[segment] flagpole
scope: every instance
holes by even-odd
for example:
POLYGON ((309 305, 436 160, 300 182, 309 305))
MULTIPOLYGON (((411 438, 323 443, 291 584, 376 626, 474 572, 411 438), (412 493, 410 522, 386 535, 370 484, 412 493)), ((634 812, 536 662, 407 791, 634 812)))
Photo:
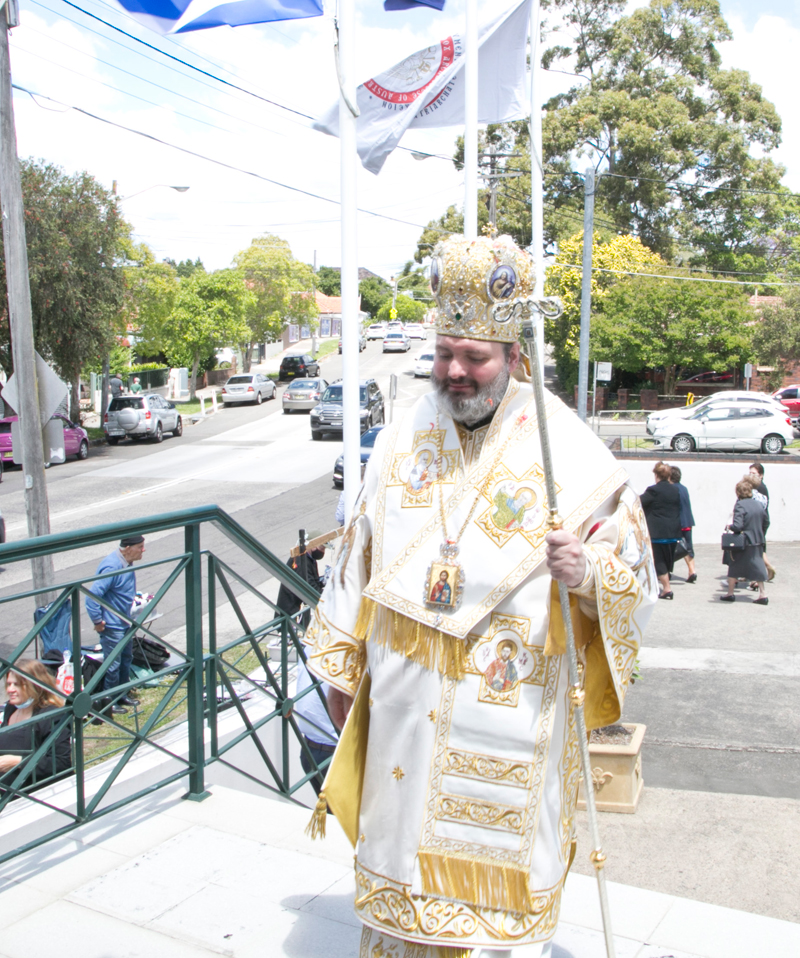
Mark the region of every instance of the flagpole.
MULTIPOLYGON (((542 104, 540 54, 540 0, 532 0, 530 20, 530 114, 531 200, 532 222, 531 252, 534 258, 535 274, 534 299, 540 302, 544 297, 545 268, 544 259, 543 196, 544 191, 542 149, 542 104)), ((544 319, 540 313, 536 327, 536 342, 541 374, 544 381, 544 319)))
POLYGON ((338 29, 338 50, 340 81, 339 124, 340 132, 341 268, 342 381, 343 417, 343 479, 346 522, 350 517, 361 482, 360 469, 359 360, 358 310, 357 182, 357 118, 349 104, 355 105, 357 100, 354 47, 355 21, 355 0, 339 0, 338 29))
POLYGON ((464 177, 465 196, 464 205, 464 235, 469 240, 477 239, 478 232, 477 196, 478 188, 478 99, 479 89, 477 0, 466 0, 465 52, 464 82, 465 88, 464 177))

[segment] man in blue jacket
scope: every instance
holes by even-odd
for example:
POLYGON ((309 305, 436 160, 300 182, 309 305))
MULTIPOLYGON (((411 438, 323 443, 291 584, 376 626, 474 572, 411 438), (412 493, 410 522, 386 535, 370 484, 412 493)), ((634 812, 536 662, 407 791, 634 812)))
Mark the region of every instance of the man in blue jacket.
MULTIPOLYGON (((144 551, 144 536, 134 535, 122 539, 119 548, 100 562, 96 574, 117 573, 95 581, 88 589, 93 595, 103 599, 106 604, 102 605, 91 598, 86 598, 86 611, 100 636, 104 658, 108 658, 119 643, 125 640, 125 647, 109 668, 105 677, 104 689, 108 690, 130 681, 130 668, 132 657, 132 633, 125 639, 126 634, 130 629, 129 618, 122 618, 115 613, 129 617, 136 592, 136 578, 132 568, 134 562, 142 558, 144 551)), ((115 713, 126 713, 124 706, 135 706, 135 701, 127 695, 115 704, 111 710, 115 713)))

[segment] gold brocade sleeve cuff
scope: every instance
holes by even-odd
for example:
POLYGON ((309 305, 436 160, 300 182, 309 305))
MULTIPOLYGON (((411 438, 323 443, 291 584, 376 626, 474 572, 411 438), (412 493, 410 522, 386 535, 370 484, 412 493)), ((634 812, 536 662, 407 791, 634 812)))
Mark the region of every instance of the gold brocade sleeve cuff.
POLYGON ((353 698, 359 686, 366 664, 366 655, 364 643, 332 627, 320 609, 321 602, 314 611, 314 617, 306 633, 308 667, 319 678, 353 698))

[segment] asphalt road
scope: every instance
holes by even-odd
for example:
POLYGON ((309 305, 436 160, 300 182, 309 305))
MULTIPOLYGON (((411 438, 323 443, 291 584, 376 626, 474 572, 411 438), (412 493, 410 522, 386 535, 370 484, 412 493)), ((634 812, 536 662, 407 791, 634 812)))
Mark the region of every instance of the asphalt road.
MULTIPOLYGON (((800 799, 800 707, 797 694, 800 660, 791 610, 793 598, 790 571, 797 560, 797 544, 778 544, 769 548, 779 576, 769 587, 770 606, 752 606, 749 593, 730 606, 718 602, 724 573, 718 550, 708 545, 698 549, 699 582, 694 586, 685 585, 682 566, 676 569, 674 602, 658 602, 641 656, 643 677, 629 692, 623 719, 647 723, 643 777, 653 787, 800 799)), ((333 528, 338 491, 332 487, 331 472, 342 445, 337 441, 312 442, 307 414, 281 415, 280 399, 257 407, 232 407, 185 431, 182 439, 165 438, 163 445, 129 444, 91 449, 89 460, 52 467, 47 474, 53 532, 67 531, 106 522, 213 503, 225 509, 279 557, 287 557, 301 526, 313 533, 333 528)), ((398 414, 430 386, 413 377, 413 360, 425 345, 415 343, 409 354, 384 354, 374 341, 361 356, 362 375, 375 377, 386 395, 391 372, 398 375, 398 414)), ((21 471, 9 468, 0 487, 0 506, 12 540, 26 537, 21 471)), ((26 600, 0 606, 0 654, 7 655, 30 627, 32 603, 26 600)), ((242 556, 220 532, 204 529, 202 544, 230 564, 245 579, 259 585, 266 577, 262 569, 242 556)), ((55 557, 60 582, 92 574, 108 547, 97 547, 55 557)), ((164 601, 157 631, 166 635, 183 622, 183 587, 179 581, 164 601)), ((164 560, 183 551, 182 532, 149 536, 145 561, 164 560)), ((28 567, 19 564, 0 573, 0 597, 30 587, 28 567)), ((139 572, 139 588, 153 592, 164 579, 165 566, 139 572)), ((323 362, 323 376, 331 381, 340 375, 341 359, 335 354, 323 362)))

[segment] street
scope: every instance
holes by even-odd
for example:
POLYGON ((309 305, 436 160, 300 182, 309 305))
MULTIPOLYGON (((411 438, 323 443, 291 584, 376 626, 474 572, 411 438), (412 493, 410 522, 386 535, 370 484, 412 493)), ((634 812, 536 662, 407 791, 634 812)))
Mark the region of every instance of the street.
MULTIPOLYGON (((800 664, 788 615, 795 544, 769 546, 779 571, 768 610, 754 607, 745 593, 735 608, 721 608, 717 598, 725 574, 716 545, 698 548, 699 582, 686 587, 682 565, 676 567, 675 602, 657 603, 640 658, 643 676, 630 691, 623 719, 648 724, 643 775, 650 786, 800 799, 800 717, 794 692, 800 664)), ((192 506, 218 504, 281 558, 287 558, 301 527, 313 535, 332 529, 339 494, 330 479, 341 441, 312 442, 307 413, 281 414, 281 386, 276 400, 263 405, 221 408, 216 416, 186 428, 182 438, 166 437, 162 445, 123 443, 115 447, 93 447, 86 462, 70 461, 47 471, 53 532, 62 532, 117 520, 154 515, 192 506)), ((388 402, 389 375, 398 374, 397 414, 431 386, 413 375, 414 360, 429 343, 414 343, 408 354, 382 354, 380 342, 370 342, 361 356, 362 376, 376 378, 388 402)), ((9 468, 0 487, 0 505, 12 540, 26 537, 21 470, 9 468)), ((267 578, 263 569, 247 560, 220 532, 204 528, 202 545, 233 565, 238 573, 257 587, 267 578)), ((92 575, 109 545, 55 556, 58 581, 92 575)), ((0 654, 10 653, 30 626, 31 602, 27 599, 0 615, 0 654)), ((183 586, 165 595, 156 631, 163 636, 183 625, 183 586)), ((183 552, 183 532, 164 532, 148 537, 145 564, 183 552)), ((0 573, 0 596, 30 587, 28 565, 23 562, 0 573)), ((154 593, 166 575, 164 566, 139 571, 139 589, 154 593)), ((335 353, 322 362, 322 376, 330 382, 339 377, 342 359, 335 353)))

